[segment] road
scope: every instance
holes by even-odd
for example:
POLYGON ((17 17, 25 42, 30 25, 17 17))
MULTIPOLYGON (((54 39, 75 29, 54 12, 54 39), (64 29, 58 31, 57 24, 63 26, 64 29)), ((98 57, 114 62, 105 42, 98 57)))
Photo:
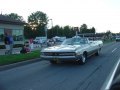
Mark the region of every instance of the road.
POLYGON ((118 41, 117 43, 113 42, 115 43, 106 44, 102 49, 100 56, 94 56, 90 57, 85 65, 77 65, 73 63, 65 63, 56 65, 52 65, 47 61, 42 61, 35 63, 30 64, 18 67, 3 71, 0 72, 0 90, 100 90, 100 89, 105 81, 111 70, 120 57, 120 44, 118 41))

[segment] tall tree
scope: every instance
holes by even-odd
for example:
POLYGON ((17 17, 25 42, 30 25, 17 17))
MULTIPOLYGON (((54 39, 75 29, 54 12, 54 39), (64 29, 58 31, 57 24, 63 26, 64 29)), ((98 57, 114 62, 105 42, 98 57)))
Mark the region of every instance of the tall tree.
MULTIPOLYGON (((70 37, 72 37, 76 35, 76 31, 75 31, 73 26, 70 30, 70 37)), ((79 31, 78 32, 79 34, 79 31)))
POLYGON ((87 33, 87 26, 88 25, 84 24, 82 25, 81 25, 80 29, 80 33, 87 33))
POLYGON ((60 36, 60 32, 61 28, 59 25, 57 25, 52 28, 53 34, 53 36, 60 36))
POLYGON ((8 14, 6 15, 15 20, 17 20, 24 21, 22 16, 17 15, 19 14, 13 13, 8 14))
POLYGON ((40 25, 41 26, 47 25, 48 21, 48 17, 47 16, 44 12, 38 11, 37 11, 33 13, 29 16, 28 17, 28 23, 31 25, 29 26, 36 27, 40 25))
POLYGON ((108 32, 107 30, 105 34, 107 38, 107 39, 111 39, 112 37, 112 33, 109 29, 108 32))
POLYGON ((80 33, 95 33, 96 31, 94 27, 93 27, 89 29, 88 29, 86 24, 82 24, 84 25, 81 25, 80 29, 80 33))
POLYGON ((26 39, 33 38, 35 38, 35 31, 34 33, 32 29, 29 25, 25 25, 27 26, 24 26, 24 35, 26 39))
POLYGON ((96 31, 94 27, 91 28, 91 33, 95 33, 96 31))
POLYGON ((64 34, 66 37, 70 37, 71 35, 71 27, 69 26, 64 26, 64 34))
POLYGON ((31 13, 30 17, 29 15, 28 18, 28 23, 30 27, 31 27, 33 31, 35 36, 45 36, 45 25, 47 25, 48 21, 48 17, 47 16, 44 12, 38 11, 31 13))

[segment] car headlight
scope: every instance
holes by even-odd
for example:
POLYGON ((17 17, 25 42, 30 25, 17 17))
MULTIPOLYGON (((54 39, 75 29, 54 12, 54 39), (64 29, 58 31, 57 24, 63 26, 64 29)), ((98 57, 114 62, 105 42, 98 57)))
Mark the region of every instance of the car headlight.
POLYGON ((76 56, 77 56, 81 55, 80 52, 76 52, 76 56))

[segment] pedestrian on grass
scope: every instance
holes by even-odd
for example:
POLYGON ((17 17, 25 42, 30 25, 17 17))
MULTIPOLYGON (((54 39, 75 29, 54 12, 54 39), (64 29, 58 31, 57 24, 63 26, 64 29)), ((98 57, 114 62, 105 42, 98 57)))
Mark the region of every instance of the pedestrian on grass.
POLYGON ((12 35, 9 36, 10 44, 10 54, 12 54, 13 50, 13 43, 14 41, 12 35))
POLYGON ((32 37, 29 41, 30 52, 31 51, 34 49, 33 43, 33 41, 32 37))
POLYGON ((10 54, 10 39, 7 32, 6 34, 5 32, 4 44, 5 42, 5 47, 6 49, 5 54, 10 54))

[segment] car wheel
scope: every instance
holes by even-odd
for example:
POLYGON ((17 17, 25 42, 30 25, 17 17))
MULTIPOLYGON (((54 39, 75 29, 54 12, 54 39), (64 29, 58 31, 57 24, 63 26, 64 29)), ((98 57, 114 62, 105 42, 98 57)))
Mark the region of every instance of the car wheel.
POLYGON ((100 50, 99 48, 95 54, 97 56, 99 56, 100 52, 100 50))
POLYGON ((86 63, 87 55, 85 52, 81 57, 79 61, 78 59, 78 64, 85 64, 86 63))
POLYGON ((84 53, 81 58, 81 64, 85 64, 86 62, 87 56, 88 55, 84 53))

